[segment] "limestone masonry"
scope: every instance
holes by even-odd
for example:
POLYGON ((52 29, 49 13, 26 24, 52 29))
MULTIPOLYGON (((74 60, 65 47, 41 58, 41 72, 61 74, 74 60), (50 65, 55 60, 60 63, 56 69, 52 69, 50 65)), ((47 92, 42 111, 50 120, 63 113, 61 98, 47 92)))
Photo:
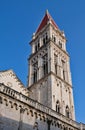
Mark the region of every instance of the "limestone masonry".
POLYGON ((48 11, 46 11, 45 15, 40 24, 36 32, 34 33, 31 41, 30 44, 32 48, 32 53, 30 56, 28 60, 29 64, 28 81, 28 86, 26 87, 25 88, 23 84, 12 70, 2 71, 0 71, 0 130, 85 130, 85 126, 83 123, 79 123, 75 121, 75 111, 74 104, 73 91, 71 78, 70 67, 70 60, 68 52, 66 50, 66 38, 64 32, 60 30, 50 15, 48 11))

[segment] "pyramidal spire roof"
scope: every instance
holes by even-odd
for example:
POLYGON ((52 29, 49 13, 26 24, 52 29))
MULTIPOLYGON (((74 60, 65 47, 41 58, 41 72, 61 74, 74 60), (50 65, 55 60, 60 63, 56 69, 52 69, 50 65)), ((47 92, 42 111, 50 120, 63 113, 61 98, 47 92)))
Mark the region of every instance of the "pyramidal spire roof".
POLYGON ((37 33, 42 30, 43 26, 44 28, 45 26, 48 22, 49 21, 51 21, 52 25, 58 29, 58 27, 49 13, 47 9, 45 15, 40 24, 36 32, 37 33))

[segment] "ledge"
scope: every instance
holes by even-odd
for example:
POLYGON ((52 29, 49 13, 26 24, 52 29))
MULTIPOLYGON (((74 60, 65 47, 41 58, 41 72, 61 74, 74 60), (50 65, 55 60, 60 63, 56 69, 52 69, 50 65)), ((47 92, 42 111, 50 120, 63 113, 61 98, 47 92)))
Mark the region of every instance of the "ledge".
POLYGON ((82 128, 80 127, 85 128, 85 125, 81 123, 79 123, 75 121, 71 120, 73 119, 68 118, 67 119, 64 115, 60 114, 53 110, 43 105, 32 99, 31 99, 28 97, 24 95, 23 94, 16 91, 12 89, 7 86, 5 86, 5 85, 0 83, 0 93, 5 95, 8 96, 9 96, 13 99, 17 100, 30 106, 33 108, 46 114, 63 122, 71 126, 77 128, 75 129, 80 129, 82 128))

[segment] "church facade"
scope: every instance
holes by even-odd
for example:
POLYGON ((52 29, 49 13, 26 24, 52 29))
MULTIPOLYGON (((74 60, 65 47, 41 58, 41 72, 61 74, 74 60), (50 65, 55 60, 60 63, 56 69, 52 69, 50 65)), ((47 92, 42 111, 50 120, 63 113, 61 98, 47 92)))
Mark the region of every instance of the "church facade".
POLYGON ((30 44, 32 48, 32 52, 28 60, 29 64, 28 81, 28 86, 26 87, 25 88, 23 84, 12 70, 2 71, 0 73, 0 130, 85 130, 85 126, 83 123, 79 123, 75 121, 75 111, 74 104, 73 91, 71 78, 70 67, 70 58, 68 53, 66 49, 66 38, 64 32, 60 30, 48 11, 46 11, 45 15, 42 20, 37 30, 33 35, 30 44))

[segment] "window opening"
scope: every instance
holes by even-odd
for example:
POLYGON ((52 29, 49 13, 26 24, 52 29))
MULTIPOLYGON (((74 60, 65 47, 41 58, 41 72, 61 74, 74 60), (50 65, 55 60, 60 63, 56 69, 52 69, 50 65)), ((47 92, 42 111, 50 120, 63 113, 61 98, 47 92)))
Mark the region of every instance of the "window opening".
POLYGON ((38 66, 38 62, 36 62, 33 66, 34 69, 33 80, 34 83, 37 82, 37 74, 38 66))
POLYGON ((58 72, 57 71, 58 59, 58 57, 55 53, 54 55, 54 59, 55 71, 56 76, 58 72))
POLYGON ((56 103, 56 112, 60 113, 60 104, 58 100, 56 103))
POLYGON ((48 59, 47 54, 43 56, 43 70, 45 76, 48 72, 48 59))
POLYGON ((66 117, 69 118, 69 108, 70 107, 66 106, 66 117))

